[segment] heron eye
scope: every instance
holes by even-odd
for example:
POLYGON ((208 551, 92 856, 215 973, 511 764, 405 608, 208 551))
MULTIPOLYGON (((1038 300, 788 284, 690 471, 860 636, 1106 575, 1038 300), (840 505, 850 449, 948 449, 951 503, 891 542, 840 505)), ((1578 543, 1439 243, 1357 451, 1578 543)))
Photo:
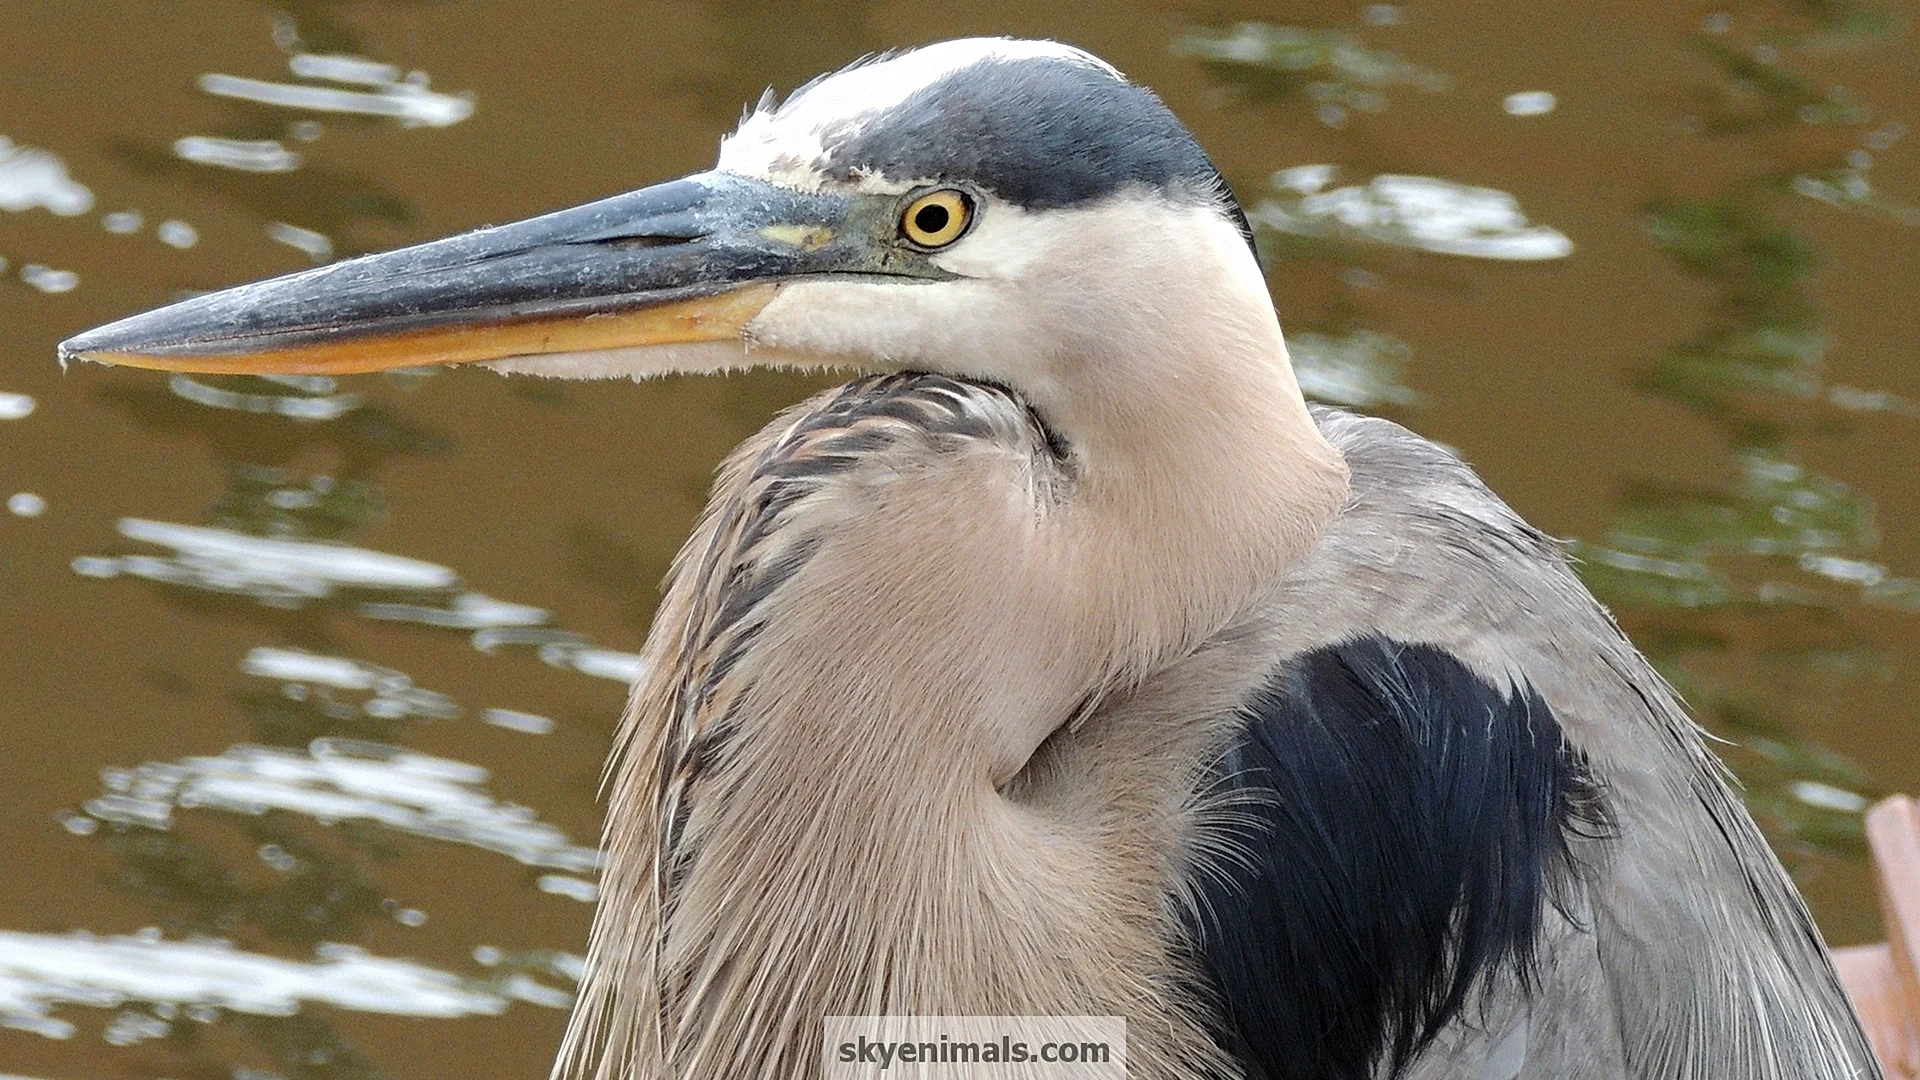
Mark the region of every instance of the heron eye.
POLYGON ((970 198, 962 192, 951 189, 941 189, 918 197, 909 204, 902 217, 901 230, 906 239, 923 248, 940 248, 952 244, 965 232, 971 220, 973 208, 970 198))

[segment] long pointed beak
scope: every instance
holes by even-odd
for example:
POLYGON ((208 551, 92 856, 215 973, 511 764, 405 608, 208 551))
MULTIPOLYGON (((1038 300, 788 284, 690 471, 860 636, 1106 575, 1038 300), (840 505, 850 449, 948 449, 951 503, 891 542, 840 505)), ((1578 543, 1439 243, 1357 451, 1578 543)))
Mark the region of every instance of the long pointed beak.
POLYGON ((705 173, 532 219, 195 297, 80 334, 60 345, 61 361, 83 359, 135 367, 194 372, 339 374, 427 364, 451 364, 663 344, 735 339, 788 279, 824 273, 930 277, 929 268, 889 258, 892 220, 860 197, 796 191, 735 174, 705 173))

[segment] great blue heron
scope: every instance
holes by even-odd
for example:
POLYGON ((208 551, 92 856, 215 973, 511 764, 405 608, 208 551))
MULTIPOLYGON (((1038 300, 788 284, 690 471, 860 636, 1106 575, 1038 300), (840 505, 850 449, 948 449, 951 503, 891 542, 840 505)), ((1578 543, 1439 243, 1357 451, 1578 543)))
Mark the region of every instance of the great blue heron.
POLYGON ((1674 695, 1576 579, 1558 545, 1520 520, 1451 453, 1388 422, 1305 405, 1240 210, 1207 154, 1156 97, 1089 54, 1051 42, 953 41, 858 64, 753 110, 722 146, 717 169, 571 210, 192 299, 75 337, 61 355, 176 371, 339 373, 438 361, 581 379, 778 365, 865 373, 784 413, 732 455, 671 575, 613 765, 603 892, 565 1066, 604 1080, 816 1076, 822 1017, 840 1014, 1107 1014, 1125 1016, 1134 1077, 1837 1080, 1881 1075, 1806 909, 1674 695))

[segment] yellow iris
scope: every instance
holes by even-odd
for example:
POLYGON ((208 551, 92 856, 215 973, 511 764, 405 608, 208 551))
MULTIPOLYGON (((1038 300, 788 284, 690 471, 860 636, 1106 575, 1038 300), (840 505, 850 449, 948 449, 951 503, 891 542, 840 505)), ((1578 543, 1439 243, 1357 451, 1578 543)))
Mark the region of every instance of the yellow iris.
POLYGON ((973 203, 965 193, 951 189, 942 189, 927 193, 913 200, 902 214, 901 230, 906 239, 923 248, 931 249, 944 247, 956 241, 967 229, 973 215, 973 203))

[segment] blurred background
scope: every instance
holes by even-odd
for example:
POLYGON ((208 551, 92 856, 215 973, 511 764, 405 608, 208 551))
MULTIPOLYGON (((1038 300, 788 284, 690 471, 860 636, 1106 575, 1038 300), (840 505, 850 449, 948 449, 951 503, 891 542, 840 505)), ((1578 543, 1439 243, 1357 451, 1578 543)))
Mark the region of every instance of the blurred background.
POLYGON ((181 295, 557 208, 705 167, 744 103, 875 50, 967 34, 1051 36, 1093 49, 1160 92, 1215 156, 1250 211, 1303 384, 1314 398, 1388 415, 1456 448, 1525 516, 1574 545, 1587 580, 1719 736, 1750 802, 1837 944, 1878 938, 1859 814, 1880 793, 1920 790, 1920 142, 1920 47, 1911 0, 1523 0, 1356 2, 555 0, 535 6, 498 1, 0 0, 0 396, 0 1071, 48 1080, 543 1077, 560 1034, 594 897, 597 777, 663 574, 724 451, 819 383, 777 374, 633 384, 544 384, 459 369, 347 380, 191 378, 55 364, 55 342, 86 327, 181 295))

